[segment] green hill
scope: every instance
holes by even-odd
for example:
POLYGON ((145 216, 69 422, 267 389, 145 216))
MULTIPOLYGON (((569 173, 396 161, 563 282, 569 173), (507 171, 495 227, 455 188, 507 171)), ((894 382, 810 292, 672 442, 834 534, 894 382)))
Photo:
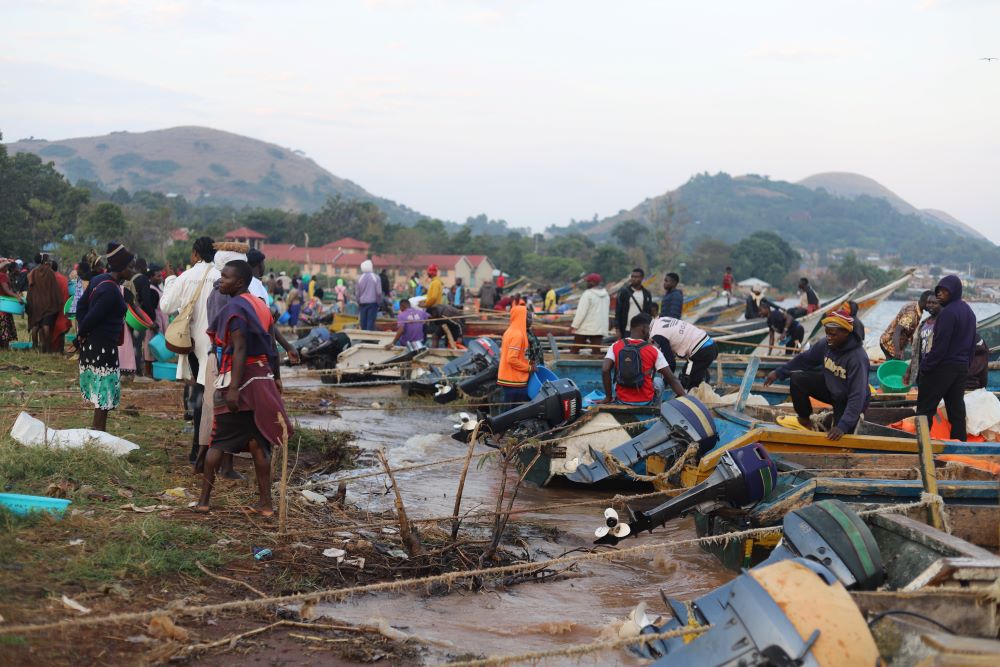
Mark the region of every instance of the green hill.
POLYGON ((885 257, 896 256, 902 263, 941 264, 964 267, 969 263, 984 265, 1000 263, 1000 248, 975 232, 949 222, 950 217, 935 211, 935 221, 929 221, 923 211, 902 212, 884 197, 861 194, 851 197, 834 195, 830 191, 754 175, 735 177, 722 173, 696 175, 680 188, 643 202, 631 209, 595 222, 575 223, 568 228, 550 228, 550 232, 579 231, 598 239, 608 239, 617 224, 629 219, 648 224, 669 197, 689 222, 685 229, 683 245, 688 250, 701 238, 717 238, 732 244, 757 231, 774 231, 796 248, 823 255, 833 250, 852 249, 885 257))
POLYGON ((8 153, 31 152, 50 162, 73 183, 83 180, 95 182, 105 190, 112 191, 120 187, 130 192, 144 190, 177 194, 196 204, 224 204, 307 212, 319 210, 330 195, 372 201, 395 223, 412 224, 425 216, 392 201, 375 196, 351 181, 334 176, 302 153, 244 136, 202 127, 187 126, 139 133, 115 132, 103 136, 65 139, 57 141, 23 140, 7 144, 8 153))

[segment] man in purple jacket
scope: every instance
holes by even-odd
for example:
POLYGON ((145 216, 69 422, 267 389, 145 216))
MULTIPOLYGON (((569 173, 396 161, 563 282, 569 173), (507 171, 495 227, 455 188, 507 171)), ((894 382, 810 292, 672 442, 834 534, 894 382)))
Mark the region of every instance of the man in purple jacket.
POLYGON ((953 274, 942 278, 934 290, 942 307, 934 326, 933 337, 930 350, 920 359, 917 414, 933 419, 939 403, 943 398, 951 426, 951 439, 964 441, 967 436, 964 391, 970 363, 973 358, 976 341, 976 318, 970 306, 961 298, 963 287, 960 279, 953 274))

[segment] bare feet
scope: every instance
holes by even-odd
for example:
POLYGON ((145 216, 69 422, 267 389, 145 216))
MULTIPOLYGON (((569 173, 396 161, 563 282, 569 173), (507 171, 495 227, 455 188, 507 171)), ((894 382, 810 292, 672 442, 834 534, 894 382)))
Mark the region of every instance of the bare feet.
POLYGON ((230 470, 220 471, 220 475, 226 479, 231 480, 235 480, 244 481, 247 479, 244 475, 233 469, 228 469, 230 470))
POLYGON ((807 418, 803 419, 802 417, 797 417, 798 423, 804 428, 810 430, 816 430, 811 420, 807 418))
POLYGON ((211 510, 208 505, 196 505, 190 509, 195 513, 204 514, 209 514, 211 510))
POLYGON ((265 518, 270 518, 274 516, 274 511, 272 507, 268 506, 257 505, 255 506, 250 506, 246 508, 249 511, 265 518))

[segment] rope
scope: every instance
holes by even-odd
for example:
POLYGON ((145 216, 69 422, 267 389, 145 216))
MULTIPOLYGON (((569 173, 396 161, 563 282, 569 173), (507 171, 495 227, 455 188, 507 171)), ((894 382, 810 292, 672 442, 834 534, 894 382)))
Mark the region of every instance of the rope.
MULTIPOLYGON (((340 589, 329 589, 262 598, 242 599, 200 606, 186 606, 180 601, 161 609, 87 617, 76 617, 46 623, 0 626, 0 634, 7 635, 113 624, 121 624, 147 621, 156 615, 195 616, 247 609, 259 609, 274 605, 284 605, 329 599, 341 599, 352 595, 401 590, 438 584, 452 585, 459 580, 496 575, 512 574, 583 562, 609 561, 662 549, 669 550, 684 546, 725 543, 747 537, 756 537, 781 532, 781 526, 750 529, 718 535, 667 542, 656 542, 625 548, 598 551, 537 561, 445 573, 416 578, 388 581, 340 589)), ((915 502, 888 506, 859 513, 863 516, 896 512, 927 506, 942 501, 929 499, 915 502)))
POLYGON ((687 627, 659 633, 653 633, 594 642, 585 644, 512 655, 493 655, 486 658, 444 663, 439 663, 439 667, 492 667, 524 662, 529 662, 551 657, 563 657, 576 656, 634 645, 645 645, 656 641, 680 637, 690 637, 705 632, 714 626, 708 625, 694 627, 687 627))
POLYGON ((617 459, 611 452, 604 452, 604 462, 609 469, 618 474, 623 474, 636 481, 653 483, 658 482, 665 482, 672 476, 679 472, 688 461, 697 455, 699 448, 698 443, 692 441, 683 454, 676 460, 669 470, 653 475, 642 475, 637 473, 617 459))

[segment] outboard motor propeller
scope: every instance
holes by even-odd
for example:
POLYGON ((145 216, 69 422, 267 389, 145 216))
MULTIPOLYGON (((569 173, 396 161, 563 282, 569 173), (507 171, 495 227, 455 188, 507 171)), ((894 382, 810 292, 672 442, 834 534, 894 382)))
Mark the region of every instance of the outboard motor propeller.
MULTIPOLYGON (((679 457, 691 442, 699 443, 699 457, 716 446, 718 439, 714 418, 709 408, 693 397, 685 396, 663 403, 660 409, 660 420, 638 436, 613 449, 609 453, 622 464, 631 467, 655 453, 669 459, 679 457)), ((575 482, 592 484, 615 475, 615 471, 609 470, 602 454, 591 449, 593 463, 580 465, 573 471, 566 474, 566 478, 575 482)))
POLYGON ((602 527, 595 531, 595 544, 616 544, 625 536, 652 529, 705 503, 719 502, 736 507, 747 507, 757 503, 769 496, 777 481, 777 469, 766 449, 758 442, 725 452, 715 469, 706 480, 683 493, 647 511, 635 511, 628 507, 629 519, 628 530, 619 535, 602 527))
MULTIPOLYGON (((571 379, 559 379, 544 383, 535 398, 493 417, 489 417, 483 420, 483 425, 491 434, 498 435, 527 422, 539 422, 543 431, 566 425, 576 420, 580 413, 582 402, 580 391, 576 384, 571 379)), ((472 429, 464 428, 451 436, 457 440, 467 442, 472 429)))

